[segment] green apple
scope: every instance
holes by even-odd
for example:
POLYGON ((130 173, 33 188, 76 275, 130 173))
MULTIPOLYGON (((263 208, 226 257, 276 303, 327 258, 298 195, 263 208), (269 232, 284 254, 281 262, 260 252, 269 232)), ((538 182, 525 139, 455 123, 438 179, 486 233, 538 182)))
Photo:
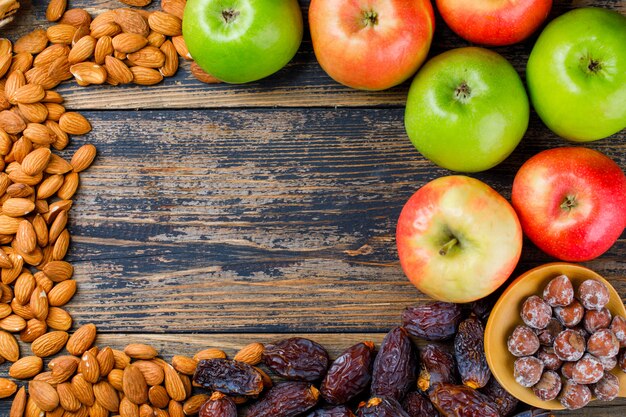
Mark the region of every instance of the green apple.
POLYGON ((540 35, 530 55, 527 67, 527 82, 532 103, 536 111, 546 125, 557 134, 572 141, 587 142, 607 137, 626 128, 626 18, 617 12, 599 8, 583 8, 571 11, 553 20, 540 35))
POLYGON ((244 83, 254 81, 269 76, 282 68, 293 58, 301 43, 303 32, 302 14, 297 0, 187 0, 183 22, 183 35, 188 48, 193 58, 206 72, 223 81, 231 83, 244 83))
POLYGON ((468 47, 448 51, 433 58, 418 72, 410 88, 405 113, 405 124, 408 135, 414 145, 424 156, 440 166, 454 171, 475 172, 486 170, 502 162, 518 145, 528 127, 529 115, 529 102, 521 79, 510 63, 498 53, 482 48, 468 47))

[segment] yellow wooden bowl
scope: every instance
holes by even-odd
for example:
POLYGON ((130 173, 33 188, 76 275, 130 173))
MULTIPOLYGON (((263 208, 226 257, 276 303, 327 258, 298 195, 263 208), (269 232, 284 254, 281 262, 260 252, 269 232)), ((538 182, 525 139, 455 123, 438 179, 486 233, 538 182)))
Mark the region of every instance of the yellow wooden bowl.
MULTIPOLYGON (((620 315, 626 317, 626 309, 618 293, 609 282, 596 273, 586 268, 576 265, 564 263, 551 263, 533 269, 525 273, 515 280, 505 291, 495 305, 489 317, 485 333, 485 352, 488 363, 494 376, 507 391, 520 400, 535 407, 553 410, 564 409, 558 400, 548 401, 543 401, 536 397, 532 389, 523 387, 516 382, 513 375, 514 362, 516 358, 507 350, 507 339, 517 325, 523 324, 520 315, 521 306, 527 297, 531 295, 541 296, 545 287, 550 280, 559 275, 564 274, 568 276, 576 289, 584 281, 588 279, 594 279, 602 282, 607 285, 610 293, 610 299, 607 307, 613 315, 620 315)), ((617 367, 613 372, 620 379, 620 397, 626 397, 626 374, 617 367)))

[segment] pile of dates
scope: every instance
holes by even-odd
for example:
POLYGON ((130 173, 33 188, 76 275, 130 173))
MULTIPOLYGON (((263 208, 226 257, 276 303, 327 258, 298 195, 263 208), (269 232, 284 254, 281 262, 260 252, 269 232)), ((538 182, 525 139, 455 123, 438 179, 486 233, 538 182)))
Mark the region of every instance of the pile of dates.
POLYGON ((609 290, 602 282, 591 279, 582 282, 576 290, 567 276, 561 275, 552 279, 545 288, 541 297, 534 295, 524 301, 520 314, 525 325, 517 326, 508 339, 508 349, 516 358, 514 365, 514 377, 519 384, 532 390, 539 399, 546 401, 558 399, 566 409, 578 409, 588 404, 593 394, 598 400, 611 401, 619 395, 619 378, 610 372, 619 367, 626 373, 626 349, 620 353, 620 348, 626 348, 626 319, 620 316, 613 317, 606 307, 609 301, 609 290))
MULTIPOLYGON (((249 363, 221 358, 200 360, 193 379, 195 384, 215 392, 199 411, 200 417, 234 417, 238 415, 237 404, 247 403, 240 411, 247 417, 441 417, 504 417, 512 415, 518 407, 518 401, 505 391, 491 375, 484 353, 484 329, 483 322, 488 314, 485 304, 475 303, 469 315, 466 307, 442 302, 432 302, 425 305, 407 308, 402 317, 402 326, 395 328, 388 333, 377 350, 372 342, 365 341, 348 348, 332 362, 323 346, 309 339, 294 337, 266 345, 258 359, 271 374, 275 374, 282 382, 275 383, 255 362, 249 363), (418 349, 414 343, 414 337, 434 342, 418 349), (454 343, 438 343, 450 340, 454 343)), ((547 417, 552 414, 541 410, 529 410, 516 415, 520 417, 547 417)))

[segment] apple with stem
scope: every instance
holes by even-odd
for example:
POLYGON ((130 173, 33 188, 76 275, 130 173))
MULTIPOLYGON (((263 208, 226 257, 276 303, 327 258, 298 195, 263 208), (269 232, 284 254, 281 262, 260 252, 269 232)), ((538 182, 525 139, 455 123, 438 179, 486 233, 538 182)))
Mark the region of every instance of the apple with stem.
POLYGON ((621 235, 626 225, 626 177, 618 165, 608 157, 597 151, 581 147, 563 147, 544 151, 534 156, 522 165, 514 180, 512 194, 512 202, 519 216, 524 232, 535 245, 551 256, 570 262, 582 262, 596 258, 608 250, 621 235))
POLYGON ((356 89, 371 90, 384 90, 399 84, 411 77, 426 58, 431 45, 434 29, 434 13, 429 0, 371 0, 365 1, 343 0, 312 0, 309 9, 309 22, 314 51, 318 61, 323 69, 337 82, 356 89))
POLYGON ((447 176, 433 180, 418 190, 406 203, 399 218, 396 233, 396 239, 399 258, 405 274, 420 291, 438 300, 457 303, 469 302, 485 297, 497 289, 512 273, 520 257, 522 246, 522 230, 517 215, 507 200, 486 184, 476 179, 464 176, 447 176))

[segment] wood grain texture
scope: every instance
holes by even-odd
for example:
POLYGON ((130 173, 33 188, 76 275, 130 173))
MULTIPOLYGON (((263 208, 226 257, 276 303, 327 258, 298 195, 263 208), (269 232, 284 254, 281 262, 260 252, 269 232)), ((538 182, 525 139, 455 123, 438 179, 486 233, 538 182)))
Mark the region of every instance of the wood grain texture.
MULTIPOLYGON (((254 83, 239 86, 225 85, 208 85, 200 83, 191 76, 186 62, 176 76, 148 89, 136 86, 113 87, 103 86, 79 87, 73 81, 64 83, 59 89, 67 99, 68 107, 75 109, 99 109, 184 108, 249 107, 356 106, 402 106, 405 102, 408 82, 390 90, 381 92, 366 92, 349 89, 338 84, 328 77, 316 62, 307 28, 302 45, 296 56, 287 67, 267 79, 254 83)), ((14 39, 36 27, 46 26, 44 0, 24 1, 19 16, 14 23, 0 32, 4 36, 14 39)), ((470 45, 447 28, 444 22, 438 17, 430 57, 452 48, 470 45)), ((588 6, 610 7, 626 14, 626 2, 619 0, 556 0, 551 17, 555 17, 572 8, 588 6)), ((524 43, 504 48, 494 48, 510 60, 517 70, 523 75, 527 59, 536 36, 524 43)), ((84 8, 94 16, 105 10, 126 6, 115 0, 77 0, 70 2, 71 7, 84 8)), ((308 11, 309 0, 300 0, 305 18, 308 11)), ((158 9, 160 1, 154 1, 149 9, 158 9)))

